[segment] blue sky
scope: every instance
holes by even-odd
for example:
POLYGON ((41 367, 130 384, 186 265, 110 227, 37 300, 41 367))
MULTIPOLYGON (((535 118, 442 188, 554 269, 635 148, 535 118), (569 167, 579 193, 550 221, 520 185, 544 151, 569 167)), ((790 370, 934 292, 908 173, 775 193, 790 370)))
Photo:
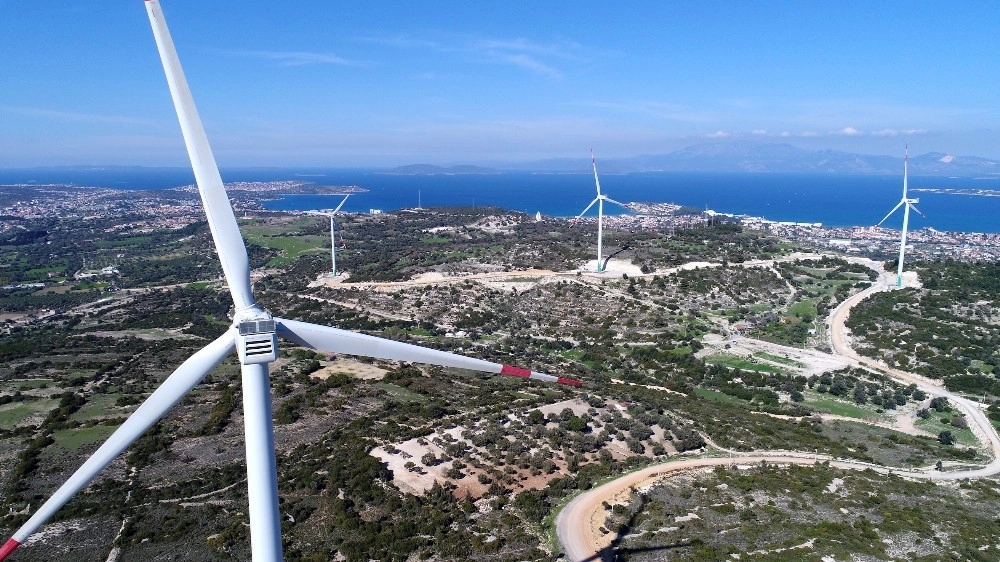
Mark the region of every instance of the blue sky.
MULTIPOLYGON (((390 166, 414 163, 446 164, 586 156, 592 146, 600 159, 662 153, 715 139, 749 139, 872 154, 899 154, 908 142, 912 154, 935 151, 1000 158, 1000 10, 995 2, 592 2, 432 1, 396 2, 161 0, 163 8, 220 166, 390 166)), ((55 1, 0 0, 0 167, 85 164, 186 165, 186 157, 142 1, 136 0, 55 1)))

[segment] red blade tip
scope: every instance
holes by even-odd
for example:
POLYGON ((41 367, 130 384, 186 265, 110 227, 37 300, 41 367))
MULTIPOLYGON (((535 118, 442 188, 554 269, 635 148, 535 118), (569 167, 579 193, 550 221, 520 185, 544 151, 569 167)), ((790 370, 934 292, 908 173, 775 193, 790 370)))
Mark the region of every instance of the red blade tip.
POLYGON ((505 375, 526 378, 530 377, 532 371, 525 369, 508 365, 503 365, 500 374, 505 375))
POLYGON ((0 549, 0 561, 6 559, 15 549, 19 547, 21 543, 14 538, 10 538, 0 549))

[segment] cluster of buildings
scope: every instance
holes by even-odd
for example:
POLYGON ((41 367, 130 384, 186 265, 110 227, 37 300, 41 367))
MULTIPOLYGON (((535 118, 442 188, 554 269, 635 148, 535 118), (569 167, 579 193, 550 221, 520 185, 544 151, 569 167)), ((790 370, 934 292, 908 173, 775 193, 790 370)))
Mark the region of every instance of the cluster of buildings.
POLYGON ((162 192, 147 192, 125 191, 102 188, 91 188, 57 185, 10 186, 31 188, 24 191, 27 196, 0 208, 0 215, 8 219, 42 219, 46 218, 77 219, 84 221, 105 219, 112 216, 122 219, 107 227, 107 231, 118 231, 142 233, 162 229, 177 229, 204 218, 200 202, 196 196, 174 192, 167 196, 162 192))
MULTIPOLYGON (((132 191, 60 185, 32 185, 1 186, 16 191, 19 197, 8 197, 6 205, 0 207, 0 215, 8 219, 77 218, 84 221, 116 217, 120 219, 104 228, 110 232, 143 233, 161 229, 177 229, 203 219, 203 211, 194 186, 162 191, 132 191)), ((729 215, 708 210, 701 212, 670 203, 629 203, 625 205, 635 214, 604 217, 606 227, 614 229, 671 231, 677 228, 701 227, 718 220, 738 221, 746 228, 764 230, 777 236, 821 248, 827 248, 847 253, 879 258, 889 258, 898 251, 899 231, 875 227, 825 227, 819 223, 780 222, 757 217, 729 215)), ((925 228, 909 232, 907 254, 919 259, 937 259, 950 258, 968 261, 1000 261, 1000 234, 948 232, 925 228)), ((227 185, 237 212, 260 211, 259 198, 253 194, 267 193, 324 192, 331 188, 298 181, 272 181, 268 182, 240 182, 227 185)), ((364 190, 356 186, 338 186, 337 190, 344 193, 364 190)), ((17 227, 9 221, 0 221, 0 232, 17 227)), ((370 209, 371 214, 381 213, 380 209, 370 209)))
MULTIPOLYGON (((819 223, 800 223, 771 221, 758 217, 737 217, 746 228, 764 230, 782 238, 802 242, 815 247, 832 249, 847 253, 873 257, 893 257, 898 251, 901 231, 874 226, 826 227, 819 223)), ((929 228, 909 231, 907 237, 907 256, 919 259, 944 259, 949 258, 965 261, 1000 261, 1000 233, 947 232, 929 228)))

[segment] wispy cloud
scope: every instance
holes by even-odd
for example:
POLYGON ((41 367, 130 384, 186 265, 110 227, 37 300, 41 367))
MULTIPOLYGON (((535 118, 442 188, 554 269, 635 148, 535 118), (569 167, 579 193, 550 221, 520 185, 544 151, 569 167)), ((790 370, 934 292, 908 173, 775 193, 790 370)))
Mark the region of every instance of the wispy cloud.
POLYGON ((554 78, 562 78, 562 73, 554 68, 525 53, 488 52, 487 55, 495 62, 512 65, 539 74, 548 76, 554 78))
POLYGON ((713 139, 719 139, 728 138, 732 136, 728 131, 724 131, 720 130, 721 131, 716 131, 705 135, 706 138, 713 139))
POLYGON ((441 53, 463 55, 485 63, 508 65, 536 74, 556 79, 561 78, 564 74, 558 67, 558 62, 580 61, 582 48, 578 43, 566 40, 556 40, 548 42, 533 41, 525 38, 494 38, 455 34, 442 34, 432 39, 417 37, 407 34, 364 36, 358 41, 399 49, 423 49, 441 53))
POLYGON ((298 66, 318 64, 329 64, 345 66, 366 66, 368 63, 346 59, 331 53, 300 51, 245 51, 226 51, 222 53, 230 56, 252 58, 274 61, 284 66, 298 66))
POLYGON ((9 113, 44 118, 61 121, 125 124, 151 126, 155 126, 156 122, 148 119, 125 116, 91 114, 48 109, 17 106, 0 105, 0 113, 9 113))
POLYGON ((837 131, 832 132, 831 134, 835 135, 852 137, 855 136, 860 136, 863 134, 859 130, 854 127, 849 126, 841 129, 837 131))
POLYGON ((879 137, 915 136, 924 135, 931 133, 928 129, 906 129, 900 130, 889 128, 871 132, 869 136, 879 137))

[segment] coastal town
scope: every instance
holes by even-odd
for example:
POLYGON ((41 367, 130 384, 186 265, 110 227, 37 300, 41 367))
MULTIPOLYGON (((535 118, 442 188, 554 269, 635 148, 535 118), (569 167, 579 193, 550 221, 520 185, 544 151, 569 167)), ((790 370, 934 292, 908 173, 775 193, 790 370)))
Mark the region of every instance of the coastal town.
MULTIPOLYGON (((103 227, 110 232, 142 234, 161 229, 178 229, 203 219, 201 203, 193 186, 162 190, 138 191, 68 185, 0 185, 0 234, 25 227, 19 221, 47 218, 77 219, 83 221, 116 217, 121 219, 103 227)), ((765 231, 780 238, 814 248, 878 259, 889 259, 898 251, 899 231, 875 226, 832 227, 817 223, 775 221, 762 217, 719 213, 709 209, 701 210, 670 203, 631 202, 625 205, 633 213, 604 216, 605 228, 624 230, 655 230, 669 233, 676 229, 706 226, 718 221, 737 222, 745 228, 765 231)), ((950 232, 927 227, 909 232, 907 254, 914 259, 953 259, 963 261, 997 261, 1000 257, 1000 233, 950 232)), ((302 181, 275 181, 271 182, 239 182, 226 185, 238 216, 250 218, 276 213, 263 207, 263 202, 287 194, 310 193, 356 193, 366 191, 359 186, 318 186, 302 181)), ((597 219, 584 217, 583 221, 597 219)))

